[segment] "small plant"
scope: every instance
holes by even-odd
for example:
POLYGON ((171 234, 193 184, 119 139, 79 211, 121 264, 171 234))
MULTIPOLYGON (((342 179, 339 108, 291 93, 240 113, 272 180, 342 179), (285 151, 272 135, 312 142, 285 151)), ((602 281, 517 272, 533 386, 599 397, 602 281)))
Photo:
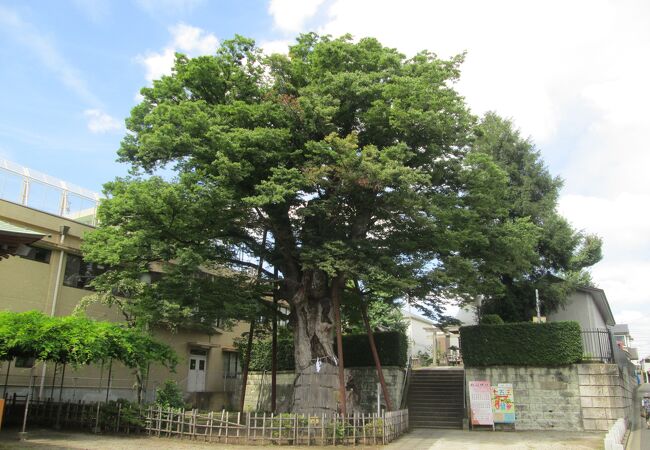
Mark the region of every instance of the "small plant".
POLYGON ((175 380, 166 380, 161 386, 156 389, 156 400, 155 404, 164 408, 182 408, 185 404, 183 398, 182 391, 175 380))
POLYGON ((377 418, 367 422, 364 426, 365 434, 367 438, 373 436, 373 432, 376 438, 383 438, 383 427, 384 423, 382 418, 377 418))
POLYGON ((433 359, 429 354, 429 353, 421 351, 418 351, 417 355, 416 353, 416 358, 418 358, 420 362, 421 366, 429 366, 433 363, 433 359))
POLYGON ((481 319, 480 323, 483 325, 500 325, 504 324, 504 320, 497 314, 485 314, 481 319))

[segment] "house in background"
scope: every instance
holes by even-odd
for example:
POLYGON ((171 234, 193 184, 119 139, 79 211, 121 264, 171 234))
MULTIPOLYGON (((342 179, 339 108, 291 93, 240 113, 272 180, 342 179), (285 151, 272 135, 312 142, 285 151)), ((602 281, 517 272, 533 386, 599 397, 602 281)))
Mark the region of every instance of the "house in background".
POLYGON ((407 322, 407 329, 406 333, 408 341, 408 357, 412 359, 415 366, 419 366, 420 362, 418 358, 418 353, 425 353, 432 357, 433 353, 433 344, 432 329, 436 328, 434 322, 414 312, 413 308, 407 305, 402 308, 401 312, 407 322))
POLYGON ((606 329, 615 325, 616 323, 606 296, 604 290, 598 288, 588 287, 579 287, 576 291, 572 293, 563 306, 556 311, 546 315, 547 322, 572 321, 577 321, 583 331, 598 329, 606 329))
MULTIPOLYGON (((82 299, 89 294, 88 283, 104 268, 84 261, 80 248, 85 233, 93 229, 98 195, 54 179, 0 160, 0 256, 0 310, 18 312, 34 310, 53 316, 69 316, 82 299)), ((233 347, 233 339, 241 334, 248 326, 238 325, 231 330, 220 329, 216 324, 211 334, 186 328, 175 333, 160 329, 155 332, 156 339, 171 346, 181 360, 174 374, 161 366, 152 366, 146 385, 146 401, 152 401, 156 387, 168 379, 176 380, 185 393, 186 399, 197 407, 217 409, 228 406, 228 381, 241 371, 237 355, 233 347)), ((109 363, 75 368, 68 367, 61 387, 61 369, 52 364, 21 359, 1 363, 0 378, 8 383, 4 391, 7 396, 27 394, 30 378, 34 381, 33 395, 40 400, 60 396, 65 400, 135 399, 134 378, 132 371, 116 363, 109 367, 109 363)), ((101 320, 122 321, 117 309, 95 304, 86 310, 90 317, 101 320)))

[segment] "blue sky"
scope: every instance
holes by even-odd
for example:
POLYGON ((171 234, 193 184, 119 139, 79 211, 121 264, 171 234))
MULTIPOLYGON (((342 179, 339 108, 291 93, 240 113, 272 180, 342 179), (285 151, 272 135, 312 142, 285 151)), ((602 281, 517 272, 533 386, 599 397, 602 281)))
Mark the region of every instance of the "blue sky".
POLYGON ((650 271, 650 188, 647 173, 650 161, 648 142, 650 91, 650 2, 639 0, 529 0, 457 0, 453 2, 406 0, 270 0, 266 1, 190 0, 98 0, 22 1, 0 0, 0 157, 98 192, 105 181, 126 173, 126 167, 114 161, 124 131, 123 120, 136 103, 138 90, 169 70, 174 50, 194 55, 211 53, 220 41, 237 33, 254 38, 268 51, 282 51, 300 31, 315 31, 336 35, 373 36, 409 55, 426 48, 444 57, 468 51, 458 88, 477 115, 491 109, 514 120, 524 135, 533 138, 552 172, 565 178, 559 210, 577 227, 603 236, 605 259, 592 269, 595 282, 605 290, 618 322, 628 323, 643 354, 650 354, 650 293, 644 281, 650 271))

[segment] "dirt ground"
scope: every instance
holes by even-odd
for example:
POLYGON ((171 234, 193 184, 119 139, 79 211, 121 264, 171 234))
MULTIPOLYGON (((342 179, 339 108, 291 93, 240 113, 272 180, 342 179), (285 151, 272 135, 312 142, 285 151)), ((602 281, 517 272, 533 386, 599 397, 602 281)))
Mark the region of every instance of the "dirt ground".
MULTIPOLYGON (((356 446, 360 450, 372 450, 376 449, 395 450, 400 449, 413 450, 446 449, 453 450, 457 449, 500 450, 505 448, 516 450, 543 449, 574 450, 602 449, 604 433, 559 432, 561 431, 539 432, 490 432, 484 431, 474 432, 455 430, 434 430, 418 429, 410 432, 387 446, 356 446)), ((82 433, 60 432, 48 430, 30 430, 27 441, 19 441, 17 430, 5 430, 0 433, 0 449, 29 449, 38 450, 71 449, 150 450, 177 449, 181 450, 200 449, 213 449, 248 450, 266 448, 278 448, 278 446, 256 446, 228 445, 143 436, 123 436, 97 435, 82 433)), ((287 447, 298 450, 321 448, 327 447, 296 447, 287 447)))

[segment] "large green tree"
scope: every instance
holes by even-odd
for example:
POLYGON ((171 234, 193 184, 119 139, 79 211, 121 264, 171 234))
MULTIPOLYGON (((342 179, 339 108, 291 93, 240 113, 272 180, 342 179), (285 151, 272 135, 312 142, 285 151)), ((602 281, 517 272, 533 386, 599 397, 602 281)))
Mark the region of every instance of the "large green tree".
POLYGON ((119 151, 119 159, 132 165, 132 175, 106 185, 107 200, 100 206, 101 228, 87 239, 85 249, 91 259, 114 265, 101 286, 107 295, 117 286, 131 287, 153 262, 167 262, 171 272, 178 263, 191 282, 187 291, 170 289, 157 282, 146 288, 154 291, 140 313, 156 315, 170 307, 156 309, 156 302, 187 307, 197 319, 216 317, 220 309, 254 297, 249 282, 227 277, 213 278, 209 286, 197 286, 192 272, 229 265, 241 273, 256 267, 258 255, 265 254, 267 265, 261 276, 290 307, 297 377, 294 392, 294 410, 311 412, 336 409, 337 361, 333 351, 333 301, 346 293, 388 302, 400 296, 433 315, 440 313, 445 299, 467 298, 501 289, 502 274, 514 276, 530 269, 540 228, 527 217, 509 216, 506 173, 485 153, 470 151, 475 120, 454 88, 462 57, 443 60, 426 51, 409 58, 373 39, 332 38, 308 34, 300 36, 287 55, 264 56, 251 40, 239 37, 222 43, 214 55, 190 59, 179 53, 172 73, 140 91, 144 98, 127 119, 128 132, 119 151), (263 230, 269 231, 265 248, 261 248, 263 230), (230 283, 228 290, 218 289, 220 282, 230 283), (315 368, 317 359, 324 363, 318 373, 315 368), (278 279, 269 267, 278 268, 278 279))
POLYGON ((505 321, 529 321, 536 311, 535 289, 539 291, 543 313, 549 313, 560 307, 575 288, 581 285, 592 285, 588 269, 602 258, 602 240, 597 236, 574 229, 557 211, 557 206, 562 180, 551 175, 542 160, 539 152, 531 141, 522 137, 511 121, 504 119, 493 113, 487 113, 475 129, 475 138, 471 151, 489 155, 508 175, 507 197, 509 206, 508 213, 512 219, 526 217, 537 226, 540 231, 530 269, 519 274, 505 273, 501 275, 502 289, 484 293, 485 298, 482 313, 498 313, 505 321))

